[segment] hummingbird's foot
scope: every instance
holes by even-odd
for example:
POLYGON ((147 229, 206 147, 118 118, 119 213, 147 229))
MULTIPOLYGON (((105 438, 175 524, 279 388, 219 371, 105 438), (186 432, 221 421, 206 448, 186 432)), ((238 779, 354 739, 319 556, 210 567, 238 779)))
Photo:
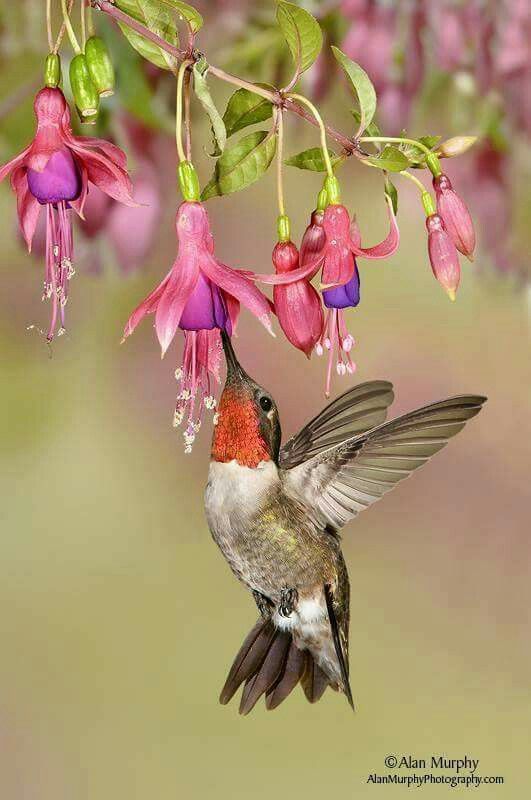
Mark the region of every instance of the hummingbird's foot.
POLYGON ((278 607, 278 612, 281 617, 289 617, 294 610, 298 600, 298 593, 296 589, 284 587, 280 593, 280 599, 278 607))
POLYGON ((252 594, 261 615, 261 616, 266 618, 271 616, 273 604, 266 596, 253 589, 252 594))

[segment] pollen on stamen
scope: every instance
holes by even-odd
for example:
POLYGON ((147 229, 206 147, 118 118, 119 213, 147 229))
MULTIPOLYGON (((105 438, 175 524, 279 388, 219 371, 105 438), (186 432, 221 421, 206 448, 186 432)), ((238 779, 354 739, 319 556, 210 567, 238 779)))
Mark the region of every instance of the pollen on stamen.
POLYGON ((347 334, 344 338, 342 342, 342 348, 344 352, 349 353, 355 343, 355 341, 351 334, 347 334))
POLYGON ((219 423, 219 419, 220 415, 219 412, 216 412, 213 416, 213 425, 215 426, 219 423))
POLYGON ((203 400, 205 407, 209 410, 213 410, 216 406, 216 400, 213 395, 206 395, 203 400))
POLYGON ((183 369, 184 368, 180 367, 176 369, 174 374, 175 378, 177 381, 182 380, 184 373, 183 369))

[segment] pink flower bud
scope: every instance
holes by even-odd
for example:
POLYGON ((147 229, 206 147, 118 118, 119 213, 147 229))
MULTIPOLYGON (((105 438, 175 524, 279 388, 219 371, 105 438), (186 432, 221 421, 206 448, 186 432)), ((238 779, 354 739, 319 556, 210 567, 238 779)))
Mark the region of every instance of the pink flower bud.
MULTIPOLYGON (((283 332, 292 345, 304 352, 308 358, 320 337, 323 324, 323 315, 320 297, 318 293, 307 279, 301 279, 286 285, 275 285, 273 291, 273 297, 276 313, 283 332)), ((273 252, 272 259, 277 274, 289 272, 299 267, 299 254, 296 247, 292 242, 277 242, 273 252)))
POLYGON ((460 279, 460 266, 457 251, 445 228, 442 218, 437 214, 433 214, 426 218, 426 225, 428 232, 428 250, 431 267, 436 278, 447 292, 450 299, 454 302, 460 279))
POLYGON ((301 241, 300 252, 300 265, 308 264, 315 260, 324 247, 326 242, 326 236, 323 225, 324 211, 315 210, 311 216, 311 221, 306 230, 301 241))
POLYGON ((450 179, 443 174, 433 180, 437 201, 437 210, 444 222, 445 227, 455 246, 462 254, 472 260, 476 241, 473 223, 467 207, 458 194, 454 191, 450 179))

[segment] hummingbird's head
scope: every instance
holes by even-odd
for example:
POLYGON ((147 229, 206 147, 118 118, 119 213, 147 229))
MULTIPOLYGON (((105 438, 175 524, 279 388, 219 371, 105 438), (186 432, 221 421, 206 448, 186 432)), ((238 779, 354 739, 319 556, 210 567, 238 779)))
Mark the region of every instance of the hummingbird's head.
POLYGON ((281 431, 277 407, 270 393, 254 381, 243 369, 237 359, 228 335, 222 330, 222 337, 227 366, 227 374, 225 386, 218 405, 218 417, 214 433, 211 456, 212 460, 220 462, 228 462, 234 460, 240 465, 255 468, 262 462, 271 460, 278 464, 281 436, 281 431))

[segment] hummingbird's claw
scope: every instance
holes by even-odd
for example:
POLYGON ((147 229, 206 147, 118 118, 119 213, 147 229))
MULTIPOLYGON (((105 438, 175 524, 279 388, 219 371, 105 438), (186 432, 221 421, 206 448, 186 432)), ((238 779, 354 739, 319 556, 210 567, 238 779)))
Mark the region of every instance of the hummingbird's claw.
POLYGON ((296 589, 286 587, 281 590, 278 611, 279 615, 283 617, 289 617, 294 610, 298 600, 298 593, 296 589))

